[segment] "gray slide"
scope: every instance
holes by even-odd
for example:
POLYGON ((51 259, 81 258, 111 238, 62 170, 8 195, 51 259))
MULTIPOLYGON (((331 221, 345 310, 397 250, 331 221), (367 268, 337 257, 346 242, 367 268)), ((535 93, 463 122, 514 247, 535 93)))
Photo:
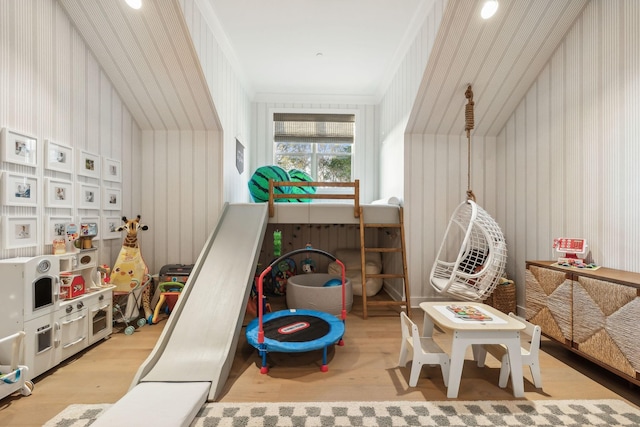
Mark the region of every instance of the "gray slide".
POLYGON ((188 426, 204 403, 216 400, 226 381, 234 358, 251 287, 268 220, 267 204, 226 204, 215 230, 210 236, 191 273, 155 347, 136 373, 130 391, 97 419, 93 426, 136 425, 148 425, 156 427, 188 426))

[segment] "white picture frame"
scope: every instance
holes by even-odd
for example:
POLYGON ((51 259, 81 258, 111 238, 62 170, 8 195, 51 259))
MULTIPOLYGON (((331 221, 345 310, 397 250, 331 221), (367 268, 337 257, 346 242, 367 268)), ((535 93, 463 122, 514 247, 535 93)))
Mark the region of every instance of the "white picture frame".
POLYGON ((91 231, 94 231, 95 233, 94 239, 100 239, 100 226, 101 222, 99 216, 83 216, 78 218, 77 227, 78 225, 78 231, 79 237, 87 236, 87 231, 86 224, 95 223, 96 225, 95 230, 88 229, 91 231))
POLYGON ((72 147, 56 143, 50 140, 45 140, 45 153, 44 157, 46 169, 56 171, 72 174, 73 172, 73 149, 72 147))
POLYGON ((83 209, 100 209, 101 197, 100 199, 101 190, 99 186, 85 183, 79 183, 78 190, 78 208, 83 209))
POLYGON ((101 165, 100 156, 89 152, 84 150, 80 150, 78 154, 78 164, 77 175, 100 179, 101 175, 101 165))
POLYGON ((1 160, 5 162, 34 167, 38 166, 37 138, 12 131, 7 128, 3 128, 0 132, 1 160))
POLYGON ((102 193, 103 194, 102 201, 102 209, 109 211, 117 211, 121 210, 122 203, 121 202, 121 190, 114 188, 103 188, 102 193))
POLYGON ((38 177, 9 172, 2 172, 2 204, 8 206, 31 206, 36 207, 38 204, 38 177))
POLYGON ((108 158, 103 158, 102 173, 102 177, 103 181, 116 182, 122 182, 122 169, 121 162, 117 160, 108 158))
POLYGON ((45 206, 53 208, 73 208, 73 183, 69 181, 50 178, 45 178, 45 206))
POLYGON ((115 230, 122 224, 122 220, 121 216, 103 216, 101 222, 102 226, 101 231, 101 235, 103 240, 112 239, 116 239, 121 238, 121 232, 115 230))
POLYGON ((15 249, 20 248, 33 247, 38 245, 38 222, 36 216, 26 217, 8 216, 3 218, 2 219, 2 237, 3 235, 2 244, 4 249, 15 249))
POLYGON ((73 218, 70 216, 48 216, 45 225, 45 230, 46 244, 52 244, 55 239, 62 239, 66 240, 66 234, 67 226, 73 222, 73 218))

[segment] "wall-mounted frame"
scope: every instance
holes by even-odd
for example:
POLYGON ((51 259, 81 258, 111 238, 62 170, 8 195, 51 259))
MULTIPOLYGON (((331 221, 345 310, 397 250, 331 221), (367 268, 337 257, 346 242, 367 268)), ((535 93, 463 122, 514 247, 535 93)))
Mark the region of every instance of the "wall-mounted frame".
POLYGON ((45 232, 46 244, 52 244, 53 240, 58 239, 62 239, 66 240, 66 232, 67 226, 73 222, 73 218, 70 216, 48 216, 45 225, 45 232))
POLYGON ((8 216, 3 218, 2 219, 2 237, 3 235, 2 243, 4 249, 12 249, 38 246, 38 226, 37 217, 24 217, 8 216))
POLYGON ((73 184, 71 181, 61 180, 50 178, 46 178, 45 184, 45 206, 55 208, 59 207, 62 208, 73 208, 73 184))
POLYGON ((49 140, 45 140, 45 169, 68 173, 73 173, 73 148, 68 146, 59 144, 49 140))
POLYGON ((101 235, 103 240, 121 238, 121 232, 116 230, 122 223, 122 218, 119 216, 102 216, 102 222, 101 235))
POLYGON ((83 176, 100 179, 101 175, 101 167, 100 156, 89 152, 88 151, 80 150, 78 154, 78 165, 77 174, 83 176))
POLYGON ((9 206, 37 206, 38 196, 38 177, 7 172, 2 172, 2 204, 9 206))
POLYGON ((102 209, 112 211, 117 210, 121 210, 122 203, 121 202, 121 190, 113 188, 103 188, 102 191, 103 196, 102 199, 102 209))
POLYGON ((25 165, 35 167, 38 165, 37 139, 33 137, 17 133, 12 131, 7 128, 3 128, 0 132, 1 155, 2 161, 21 165, 25 165))
POLYGON ((85 209, 100 209, 100 200, 101 202, 100 193, 100 188, 99 186, 82 183, 79 183, 78 190, 78 208, 85 209))
POLYGON ((107 158, 103 158, 102 173, 102 178, 104 181, 117 182, 122 182, 122 177, 121 162, 117 160, 107 158))
POLYGON ((79 218, 77 224, 79 228, 79 236, 82 237, 84 236, 93 235, 95 239, 100 239, 100 217, 96 216, 84 216, 79 218), (88 225, 95 224, 95 227, 88 225))

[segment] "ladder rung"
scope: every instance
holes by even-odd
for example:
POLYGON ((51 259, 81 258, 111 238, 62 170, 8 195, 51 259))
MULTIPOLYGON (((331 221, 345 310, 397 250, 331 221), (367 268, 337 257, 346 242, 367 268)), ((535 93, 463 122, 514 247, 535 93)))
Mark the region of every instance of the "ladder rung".
POLYGON ((406 301, 367 301, 368 305, 373 306, 406 306, 406 301))
POLYGON ((367 223, 364 224, 366 228, 398 228, 402 225, 398 224, 396 224, 390 223, 392 224, 380 223, 374 223, 366 224, 367 223))
POLYGON ((402 252, 402 248, 397 247, 395 248, 364 248, 366 253, 367 252, 402 252))
POLYGON ((404 278, 404 274, 366 274, 365 277, 368 278, 404 278))

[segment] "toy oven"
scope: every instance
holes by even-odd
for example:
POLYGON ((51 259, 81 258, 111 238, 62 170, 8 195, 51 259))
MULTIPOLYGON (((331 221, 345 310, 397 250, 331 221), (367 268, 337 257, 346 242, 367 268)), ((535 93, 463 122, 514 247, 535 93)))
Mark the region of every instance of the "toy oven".
POLYGON ((59 295, 59 267, 56 258, 43 256, 44 257, 36 257, 25 263, 23 270, 24 285, 24 321, 36 318, 45 314, 52 313, 57 310, 59 295))

